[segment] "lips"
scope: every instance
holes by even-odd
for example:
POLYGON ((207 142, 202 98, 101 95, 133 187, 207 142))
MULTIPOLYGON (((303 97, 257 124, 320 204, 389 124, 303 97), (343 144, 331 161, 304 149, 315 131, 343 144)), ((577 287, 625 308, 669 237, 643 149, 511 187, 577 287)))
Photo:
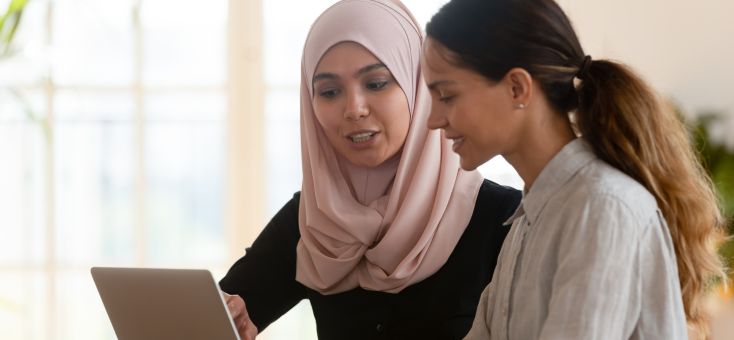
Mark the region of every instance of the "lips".
POLYGON ((446 138, 453 141, 452 150, 456 153, 458 149, 462 144, 464 140, 464 137, 456 136, 446 136, 446 138))
POLYGON ((350 133, 345 137, 354 143, 364 143, 369 141, 375 137, 378 133, 377 131, 365 130, 361 130, 363 131, 358 131, 350 133))

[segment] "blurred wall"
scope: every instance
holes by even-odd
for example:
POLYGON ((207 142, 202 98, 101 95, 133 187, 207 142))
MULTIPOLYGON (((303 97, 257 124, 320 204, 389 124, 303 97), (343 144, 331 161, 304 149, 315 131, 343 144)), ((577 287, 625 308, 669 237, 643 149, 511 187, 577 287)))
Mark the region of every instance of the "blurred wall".
POLYGON ((731 82, 734 77, 734 24, 731 16, 734 11, 734 2, 726 0, 617 0, 613 1, 595 0, 559 0, 561 5, 570 17, 587 53, 596 58, 602 57, 616 59, 626 62, 646 78, 662 93, 673 98, 687 111, 718 110, 734 115, 734 87, 731 82))

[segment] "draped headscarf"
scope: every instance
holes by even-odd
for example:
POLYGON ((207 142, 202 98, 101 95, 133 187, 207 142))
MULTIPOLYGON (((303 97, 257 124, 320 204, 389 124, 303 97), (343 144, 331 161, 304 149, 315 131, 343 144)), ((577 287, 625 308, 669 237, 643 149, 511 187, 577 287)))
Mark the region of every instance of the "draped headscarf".
POLYGON ((482 178, 477 171, 466 172, 460 169, 458 156, 452 152, 450 142, 442 138, 440 130, 428 131, 427 122, 431 104, 428 91, 423 81, 419 64, 422 39, 420 27, 407 9, 400 2, 387 0, 346 0, 337 3, 325 11, 312 26, 305 44, 302 61, 301 90, 301 142, 303 179, 299 211, 299 226, 301 238, 297 246, 297 281, 323 294, 334 294, 360 287, 370 290, 395 293, 432 275, 444 265, 464 231, 471 217, 482 178), (353 164, 337 153, 328 140, 314 113, 312 80, 319 61, 330 48, 341 42, 354 42, 362 45, 388 68, 406 96, 411 117, 409 130, 401 153, 377 167, 365 168, 353 164))

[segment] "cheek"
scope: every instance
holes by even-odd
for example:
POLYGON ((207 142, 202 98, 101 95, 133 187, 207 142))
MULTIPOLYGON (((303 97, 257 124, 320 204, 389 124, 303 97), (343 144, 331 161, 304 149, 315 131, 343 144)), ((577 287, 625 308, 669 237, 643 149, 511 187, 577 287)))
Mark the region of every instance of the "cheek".
POLYGON ((466 97, 454 106, 451 111, 451 118, 450 125, 460 134, 470 140, 472 144, 481 149, 486 148, 492 148, 493 145, 503 140, 506 136, 512 130, 507 121, 507 116, 508 112, 504 112, 501 107, 502 104, 498 103, 495 98, 489 97, 472 96, 472 98, 466 97))
POLYGON ((476 96, 466 106, 466 110, 470 112, 469 116, 474 128, 480 131, 492 132, 494 134, 503 132, 509 126, 506 126, 508 116, 511 112, 505 111, 506 104, 503 97, 498 95, 492 91, 486 91, 476 96))
POLYGON ((337 110, 336 111, 332 105, 326 105, 314 103, 314 114, 319 124, 327 135, 328 136, 339 133, 340 116, 337 110))
POLYGON ((466 100, 449 107, 446 111, 449 113, 451 127, 455 128, 466 137, 475 138, 486 132, 487 116, 487 111, 483 106, 472 100, 466 100))
POLYGON ((514 142, 513 141, 517 136, 517 129, 512 119, 511 113, 495 107, 474 113, 480 116, 475 126, 471 127, 476 138, 474 140, 478 149, 485 156, 491 154, 493 156, 507 151, 514 142))

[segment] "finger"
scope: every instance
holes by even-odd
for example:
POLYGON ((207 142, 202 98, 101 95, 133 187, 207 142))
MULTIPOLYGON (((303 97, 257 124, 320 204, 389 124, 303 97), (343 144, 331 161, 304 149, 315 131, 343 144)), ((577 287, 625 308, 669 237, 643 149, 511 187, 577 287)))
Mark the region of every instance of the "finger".
POLYGON ((245 328, 245 334, 243 338, 243 340, 255 340, 256 337, 258 333, 258 329, 257 328, 252 322, 248 322, 245 328))
POLYGON ((254 339, 254 336, 252 336, 252 332, 248 330, 248 326, 246 325, 251 324, 248 322, 240 322, 237 327, 237 331, 240 336, 241 340, 247 340, 254 339))
POLYGON ((232 318, 234 319, 238 319, 242 317, 243 317, 242 312, 242 310, 231 304, 228 304, 228 309, 232 318))
POLYGON ((238 327, 237 332, 241 340, 248 340, 248 336, 246 330, 243 328, 239 329, 238 327))
POLYGON ((237 332, 243 340, 246 334, 246 328, 244 324, 242 323, 238 323, 237 326, 237 332))
POLYGON ((224 298, 225 302, 229 303, 235 299, 236 297, 236 295, 231 295, 226 293, 222 293, 224 298))
POLYGON ((244 310, 243 305, 238 304, 240 303, 238 302, 242 300, 234 297, 231 298, 227 299, 227 307, 233 319, 240 317, 242 313, 244 310))

